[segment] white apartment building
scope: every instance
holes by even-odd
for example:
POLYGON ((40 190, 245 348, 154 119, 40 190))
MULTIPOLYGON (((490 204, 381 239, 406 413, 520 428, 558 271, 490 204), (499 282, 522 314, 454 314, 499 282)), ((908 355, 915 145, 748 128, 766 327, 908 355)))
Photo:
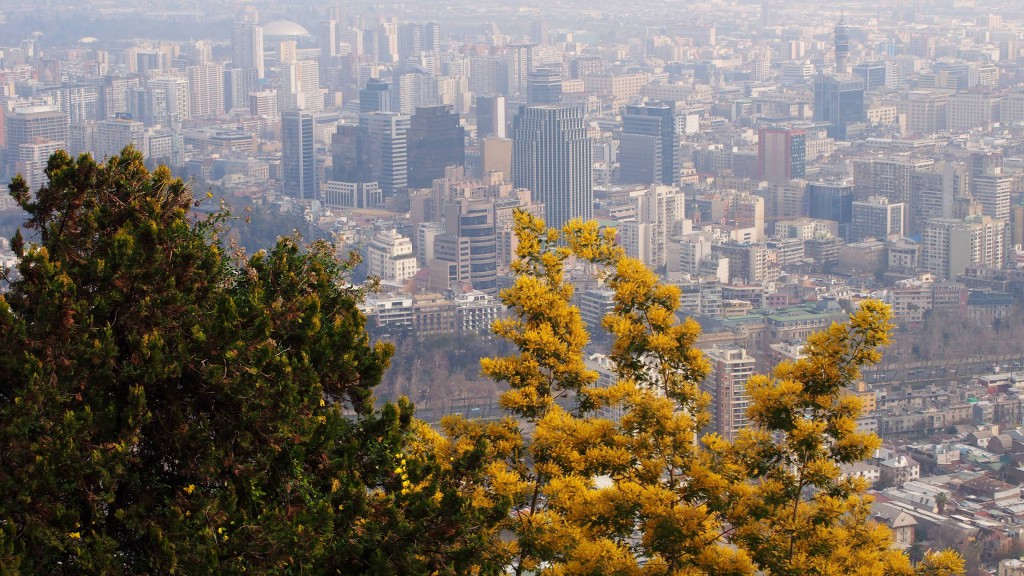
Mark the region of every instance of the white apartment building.
POLYGON ((378 277, 384 282, 403 282, 416 274, 419 269, 413 249, 411 241, 399 234, 394 230, 385 230, 377 233, 367 247, 367 266, 369 275, 378 277))

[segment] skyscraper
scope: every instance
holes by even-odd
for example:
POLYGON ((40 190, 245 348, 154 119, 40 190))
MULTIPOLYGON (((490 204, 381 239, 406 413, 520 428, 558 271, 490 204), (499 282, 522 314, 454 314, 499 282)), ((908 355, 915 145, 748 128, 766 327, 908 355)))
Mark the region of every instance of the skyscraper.
POLYGON ((320 32, 319 41, 322 58, 329 59, 338 55, 337 22, 331 18, 320 22, 320 32))
POLYGON ((148 83, 149 95, 149 103, 148 110, 151 115, 151 124, 158 125, 169 128, 177 128, 181 122, 191 116, 191 102, 189 82, 185 79, 173 77, 152 78, 148 83))
POLYGON ((983 214, 995 218, 1003 220, 1009 220, 1011 199, 1013 187, 1013 176, 1001 173, 1001 169, 971 177, 971 184, 973 191, 973 196, 981 205, 983 214))
POLYGON ((324 103, 324 90, 320 88, 319 79, 319 64, 316 60, 283 61, 280 68, 281 85, 279 89, 279 106, 282 110, 293 109, 301 109, 315 112, 323 109, 324 103))
POLYGON ((224 106, 226 112, 237 109, 244 109, 249 107, 249 94, 256 91, 256 71, 250 68, 233 67, 224 69, 224 79, 223 83, 224 95, 224 106))
POLYGON ((812 218, 837 222, 839 226, 839 235, 845 237, 847 229, 852 220, 852 206, 854 199, 854 188, 852 184, 818 183, 807 183, 807 194, 809 210, 808 215, 812 218))
POLYGON ((643 105, 634 105, 626 106, 623 116, 623 125, 620 141, 619 157, 621 182, 627 184, 654 184, 671 185, 677 183, 679 176, 678 141, 675 131, 674 102, 650 102, 643 105))
POLYGON ((363 89, 359 91, 359 106, 360 113, 383 112, 391 112, 391 106, 390 83, 378 78, 370 78, 363 89))
POLYGON ((763 128, 759 131, 758 150, 758 170, 759 178, 773 183, 780 183, 793 179, 805 177, 806 153, 806 134, 804 130, 777 127, 763 128))
POLYGON ((441 34, 439 22, 429 22, 423 23, 407 22, 398 27, 398 35, 397 40, 400 60, 404 61, 409 58, 424 53, 437 52, 440 48, 441 34))
POLYGON ((814 121, 827 123, 829 136, 838 140, 845 140, 852 134, 854 125, 863 123, 867 120, 864 98, 864 81, 859 76, 848 74, 820 74, 814 78, 814 121))
POLYGON ((465 162, 465 132, 460 123, 459 115, 451 110, 450 106, 419 107, 411 118, 408 136, 409 169, 408 184, 411 188, 429 188, 435 179, 444 177, 446 166, 463 166, 465 162))
POLYGON ((314 136, 315 120, 312 112, 301 110, 287 110, 282 115, 282 164, 284 183, 283 191, 286 195, 307 200, 319 199, 319 185, 317 173, 314 136))
POLYGON ((224 90, 224 73, 222 67, 216 63, 209 62, 187 67, 187 73, 190 99, 190 109, 192 117, 201 116, 213 116, 223 114, 225 105, 224 90))
POLYGON ((533 70, 533 58, 535 45, 531 44, 516 44, 508 46, 507 59, 508 83, 508 95, 513 96, 525 96, 527 93, 529 73, 533 70))
POLYGON ((531 190, 534 199, 545 204, 545 220, 549 227, 560 227, 573 218, 590 219, 592 214, 591 143, 581 108, 567 106, 522 106, 515 119, 512 169, 514 185, 531 190))
POLYGON ((505 96, 476 96, 476 103, 477 129, 477 138, 481 140, 489 136, 495 136, 501 138, 506 138, 506 129, 505 96))
POLYGON ((258 14, 253 6, 247 6, 239 18, 235 23, 232 30, 232 61, 234 65, 247 69, 255 70, 258 78, 263 78, 265 74, 264 61, 264 47, 263 32, 258 23, 258 14))
POLYGON ((846 140, 852 125, 865 122, 866 112, 864 100, 865 82, 861 77, 850 74, 847 65, 850 47, 849 32, 842 17, 835 27, 834 38, 836 69, 834 74, 819 74, 814 80, 814 93, 815 97, 814 120, 828 123, 829 136, 838 140, 846 140))
MULTIPOLYGON (((67 114, 49 107, 29 107, 6 113, 4 117, 5 144, 9 170, 13 169, 20 158, 20 146, 25 145, 31 145, 45 143, 51 143, 60 148, 65 147, 67 143, 69 134, 69 119, 67 114)), ((13 176, 13 172, 8 175, 13 176)))
POLYGON ((528 76, 528 86, 527 101, 529 105, 536 105, 557 104, 561 103, 562 91, 562 76, 560 70, 553 68, 544 67, 531 71, 528 76))
POLYGON ((379 182, 380 188, 385 195, 393 195, 408 190, 408 132, 410 125, 410 116, 396 113, 369 113, 361 116, 361 123, 365 123, 369 143, 368 151, 374 178, 379 182))

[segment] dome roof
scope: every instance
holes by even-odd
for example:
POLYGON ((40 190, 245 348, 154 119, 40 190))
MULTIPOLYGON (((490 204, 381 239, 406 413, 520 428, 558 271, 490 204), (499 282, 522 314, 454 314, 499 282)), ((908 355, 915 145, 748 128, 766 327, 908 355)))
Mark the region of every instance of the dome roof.
POLYGON ((288 20, 277 20, 263 25, 263 33, 265 37, 282 37, 309 36, 310 34, 308 30, 299 24, 288 20))

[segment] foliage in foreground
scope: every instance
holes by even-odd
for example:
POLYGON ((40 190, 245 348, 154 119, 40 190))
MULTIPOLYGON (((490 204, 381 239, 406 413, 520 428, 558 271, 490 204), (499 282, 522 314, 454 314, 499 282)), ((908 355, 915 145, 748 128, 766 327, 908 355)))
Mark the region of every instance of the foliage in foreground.
MULTIPOLYGON (((676 318, 680 294, 615 246, 613 233, 578 221, 557 232, 524 213, 517 216, 517 283, 502 295, 514 314, 494 327, 519 353, 482 362, 485 374, 509 386, 501 401, 512 416, 490 424, 449 417, 439 435, 415 420, 406 400, 374 410, 372 394, 394 351, 388 345, 371 345, 356 305, 362 293, 344 283, 348 267, 323 243, 302 250, 288 238, 248 259, 232 256, 219 239, 224 212, 199 221, 189 218, 192 193, 163 167, 149 174, 137 152, 130 149, 103 165, 57 152, 47 166, 48 183, 34 197, 19 178, 10 186, 40 243, 28 245, 16 234, 20 276, 0 304, 0 574, 289 574, 638 574, 914 574, 906 555, 892 549, 888 530, 869 521, 863 485, 839 479, 838 465, 864 458, 878 440, 855 432, 857 403, 839 393, 887 340, 889 311, 875 302, 809 341, 809 357, 749 383, 753 427, 733 443, 700 433, 708 422, 708 396, 699 389, 710 365, 694 347, 700 326, 676 318), (575 257, 602 268, 616 305, 604 324, 613 337, 614 382, 600 384, 581 356, 588 340, 564 268, 575 257)), ((963 571, 959 557, 940 552, 916 566, 917 574, 952 575, 963 571)))
MULTIPOLYGON (((0 301, 0 524, 0 574, 246 573, 420 573, 435 564, 459 567, 463 547, 476 539, 451 501, 457 484, 437 481, 435 453, 403 455, 434 436, 413 421, 408 402, 372 410, 372 393, 393 354, 390 345, 370 345, 357 304, 362 294, 344 284, 345 267, 324 243, 301 250, 288 238, 247 260, 233 259, 217 237, 222 213, 204 221, 190 221, 191 192, 164 168, 148 174, 139 153, 129 149, 100 166, 86 155, 75 160, 58 151, 48 162, 48 182, 34 197, 19 177, 10 188, 30 217, 25 226, 39 233, 40 244, 27 246, 16 236, 21 278, 0 301)), ((444 460, 449 471, 474 465, 444 460)))
MULTIPOLYGON (((878 445, 878 437, 855 431, 860 401, 842 391, 858 377, 861 366, 877 362, 890 330, 890 310, 878 301, 865 302, 846 324, 837 324, 808 339, 805 359, 780 365, 771 377, 759 376, 747 383, 751 424, 732 444, 716 434, 700 435, 709 422, 709 396, 700 388, 711 366, 694 347, 700 328, 693 320, 678 321, 679 290, 661 283, 655 274, 615 246, 613 231, 600 231, 595 223, 572 222, 563 230, 550 230, 529 214, 516 215, 518 241, 517 282, 502 294, 513 316, 495 325, 495 332, 518 346, 519 354, 483 362, 484 373, 510 386, 501 403, 530 426, 531 434, 518 434, 519 447, 496 476, 492 491, 518 503, 503 527, 512 535, 504 551, 507 568, 512 573, 677 575, 682 574, 914 574, 906 554, 893 548, 889 529, 869 520, 870 500, 861 481, 841 479, 840 465, 865 459, 878 445), (612 358, 616 381, 598 385, 598 374, 584 364, 582 354, 587 338, 578 309, 570 304, 574 288, 565 278, 565 265, 572 257, 602 266, 616 305, 603 324, 613 337, 612 358)), ((915 568, 919 574, 955 574, 963 572, 962 560, 951 552, 932 554, 915 568)))

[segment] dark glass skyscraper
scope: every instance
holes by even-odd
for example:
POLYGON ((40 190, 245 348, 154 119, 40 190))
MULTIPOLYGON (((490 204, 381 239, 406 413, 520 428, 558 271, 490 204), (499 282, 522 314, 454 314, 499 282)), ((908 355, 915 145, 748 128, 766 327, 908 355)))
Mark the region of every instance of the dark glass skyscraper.
POLYGON ((575 106, 522 106, 514 121, 514 136, 512 166, 513 182, 515 186, 531 190, 533 198, 545 204, 545 221, 549 227, 560 227, 573 218, 590 219, 592 214, 592 148, 582 110, 575 106))
POLYGON ((282 163, 284 182, 284 193, 289 196, 310 200, 319 198, 319 184, 317 176, 314 135, 314 117, 312 112, 300 110, 291 110, 282 113, 282 163))
POLYGON ((864 81, 860 77, 850 74, 819 74, 814 81, 814 121, 827 123, 829 136, 838 140, 846 140, 852 126, 866 121, 866 115, 864 97, 864 81))
POLYGON ((650 102, 644 105, 627 105, 623 114, 623 126, 620 138, 619 158, 620 168, 620 182, 627 184, 656 184, 671 185, 676 183, 679 177, 678 140, 675 131, 674 102, 650 102))
POLYGON ((409 171, 408 184, 410 188, 427 188, 432 186, 434 180, 443 177, 447 166, 463 166, 465 162, 465 130, 460 124, 459 114, 453 112, 450 106, 442 105, 417 108, 416 112, 411 118, 408 135, 409 157, 409 171))
POLYGON ((845 237, 848 227, 852 221, 852 216, 854 196, 854 188, 852 184, 823 183, 807 183, 807 194, 809 210, 809 216, 816 219, 836 221, 839 225, 839 236, 845 237))

